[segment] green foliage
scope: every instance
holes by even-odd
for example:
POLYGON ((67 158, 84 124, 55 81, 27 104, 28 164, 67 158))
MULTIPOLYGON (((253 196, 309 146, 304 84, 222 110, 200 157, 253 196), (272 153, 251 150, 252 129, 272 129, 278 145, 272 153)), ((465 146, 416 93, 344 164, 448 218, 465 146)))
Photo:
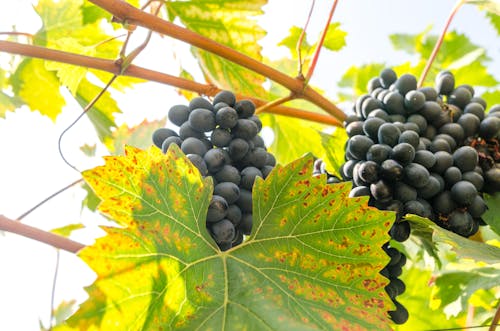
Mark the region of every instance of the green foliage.
POLYGON ((406 291, 398 299, 409 311, 409 319, 404 325, 396 326, 395 330, 401 331, 410 330, 429 330, 438 327, 441 329, 452 328, 460 328, 465 326, 465 314, 454 318, 448 318, 443 311, 431 306, 432 293, 437 284, 432 284, 432 274, 430 270, 422 269, 415 267, 405 269, 401 277, 406 285, 406 291))
POLYGON ((360 66, 352 66, 346 71, 341 79, 338 84, 339 87, 344 88, 348 88, 346 92, 339 93, 339 98, 341 101, 348 100, 352 102, 359 96, 363 94, 367 93, 367 85, 369 80, 374 77, 378 76, 382 70, 385 66, 384 64, 376 63, 372 63, 364 65, 360 66))
POLYGON ((500 14, 496 14, 488 12, 486 15, 489 19, 491 23, 496 30, 499 35, 500 35, 500 14))
MULTIPOLYGON (((261 47, 258 42, 265 35, 265 31, 251 18, 262 14, 262 6, 266 4, 267 0, 260 0, 251 2, 239 0, 220 0, 208 2, 188 1, 170 1, 165 3, 169 19, 173 20, 178 17, 184 25, 191 30, 211 39, 241 52, 257 60, 261 60, 261 47)), ((238 91, 243 94, 258 96, 265 96, 263 87, 264 77, 233 63, 202 50, 193 48, 193 52, 197 58, 205 74, 211 82, 222 88, 238 91)))
POLYGON ((489 209, 484 213, 482 217, 485 222, 489 225, 494 232, 500 235, 500 221, 499 217, 500 213, 500 194, 492 195, 485 195, 485 201, 489 209))
POLYGON ((312 178, 312 158, 308 156, 283 167, 277 166, 266 180, 257 180, 253 192, 254 225, 252 233, 242 245, 221 253, 205 229, 205 217, 212 189, 211 178, 204 179, 174 144, 164 156, 155 146, 146 151, 127 146, 126 156, 106 157, 106 164, 83 173, 85 179, 102 199, 99 210, 119 223, 123 228, 104 227, 107 235, 78 254, 97 272, 97 281, 87 289, 90 297, 66 325, 56 329, 156 330, 167 325, 169 329, 190 329, 201 327, 206 330, 245 329, 251 330, 374 329, 381 330, 390 329, 386 313, 393 305, 383 289, 388 281, 377 272, 390 260, 380 248, 388 238, 387 231, 394 217, 392 213, 379 211, 367 206, 367 199, 347 199, 350 188, 348 184, 326 185, 324 178, 312 178))

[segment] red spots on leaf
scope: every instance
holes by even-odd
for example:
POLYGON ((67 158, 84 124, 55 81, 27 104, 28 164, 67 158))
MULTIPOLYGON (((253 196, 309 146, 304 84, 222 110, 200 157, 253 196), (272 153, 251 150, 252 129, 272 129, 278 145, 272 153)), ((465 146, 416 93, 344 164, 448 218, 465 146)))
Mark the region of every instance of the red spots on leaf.
POLYGON ((282 227, 286 225, 287 224, 287 220, 286 218, 282 218, 279 223, 280 227, 282 227))

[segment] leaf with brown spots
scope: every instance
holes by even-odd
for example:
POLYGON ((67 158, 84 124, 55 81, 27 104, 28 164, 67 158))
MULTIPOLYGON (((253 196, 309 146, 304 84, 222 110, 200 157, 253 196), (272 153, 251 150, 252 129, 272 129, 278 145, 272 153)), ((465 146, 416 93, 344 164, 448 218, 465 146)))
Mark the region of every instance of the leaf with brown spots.
POLYGON ((348 199, 349 188, 347 184, 325 185, 325 178, 313 178, 311 173, 313 158, 307 156, 284 167, 278 166, 265 181, 258 179, 254 189, 254 228, 251 235, 239 246, 221 253, 205 229, 205 217, 213 185, 210 179, 203 179, 174 143, 165 156, 155 147, 145 151, 127 146, 125 156, 107 157, 105 165, 85 172, 84 178, 102 200, 99 209, 124 227, 104 227, 107 235, 78 254, 97 274, 97 279, 87 290, 90 297, 70 319, 56 330, 331 330, 390 330, 390 323, 386 311, 394 308, 384 290, 387 280, 378 273, 390 260, 380 248, 389 238, 387 233, 394 215, 368 207, 366 198, 348 199))

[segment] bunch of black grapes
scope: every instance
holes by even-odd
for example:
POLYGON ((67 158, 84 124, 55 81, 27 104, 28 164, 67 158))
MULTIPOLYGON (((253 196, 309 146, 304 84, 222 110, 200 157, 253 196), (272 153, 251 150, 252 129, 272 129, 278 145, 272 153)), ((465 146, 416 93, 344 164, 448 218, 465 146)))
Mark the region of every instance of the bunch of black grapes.
MULTIPOLYGON (((410 224, 402 217, 407 214, 414 214, 428 218, 442 227, 465 237, 475 234, 480 226, 485 224, 481 217, 487 209, 482 193, 494 194, 500 190, 499 142, 500 134, 500 105, 491 106, 488 113, 486 102, 475 94, 473 87, 469 85, 456 85, 452 72, 444 71, 438 74, 434 87, 417 88, 417 79, 408 73, 398 77, 392 69, 387 68, 368 82, 368 93, 358 98, 353 108, 354 114, 349 116, 344 123, 349 139, 346 145, 345 161, 340 170, 343 180, 353 181, 350 197, 368 196, 370 205, 382 210, 396 211, 396 221, 389 232, 392 239, 402 242, 410 236, 410 224)), ((388 313, 396 323, 404 323, 408 317, 408 312, 395 298, 404 291, 404 285, 398 278, 407 259, 404 255, 386 243, 383 248, 392 259, 381 273, 391 281, 385 289, 396 305, 396 310, 388 313)))
MULTIPOLYGON (((404 282, 398 278, 402 273, 402 269, 406 262, 406 256, 387 242, 382 247, 385 253, 390 257, 390 261, 388 263, 380 273, 385 277, 389 279, 389 284, 385 286, 385 290, 396 306, 396 310, 388 312, 393 321, 398 324, 402 324, 406 322, 409 316, 407 309, 402 304, 397 301, 396 297, 404 293, 406 289, 404 282)), ((317 159, 314 164, 313 175, 314 176, 326 175, 328 184, 333 184, 341 182, 341 179, 330 173, 326 169, 326 165, 321 159, 317 159)))
POLYGON ((453 74, 447 70, 439 73, 434 87, 417 88, 417 81, 413 75, 405 74, 398 78, 393 70, 388 68, 383 70, 379 76, 369 80, 368 93, 358 99, 354 108, 355 114, 348 117, 345 124, 349 139, 346 146, 346 161, 341 170, 344 179, 354 181, 351 196, 370 196, 370 204, 380 209, 397 211, 397 220, 390 232, 392 238, 398 241, 405 241, 410 233, 410 225, 402 216, 409 213, 428 218, 443 227, 465 237, 475 234, 484 223, 481 217, 487 209, 482 192, 494 193, 500 190, 499 150, 498 139, 500 135, 500 105, 495 105, 486 113, 486 103, 482 98, 474 96, 474 89, 469 85, 456 86, 453 74))
POLYGON ((211 102, 202 97, 195 97, 186 105, 174 105, 168 112, 168 120, 178 126, 178 132, 167 128, 160 128, 153 133, 153 143, 165 153, 171 144, 177 144, 204 177, 211 176, 214 183, 214 190, 206 218, 206 227, 221 250, 225 250, 240 244, 246 235, 251 234, 252 222, 252 190, 256 177, 266 178, 276 163, 274 156, 267 152, 263 139, 258 135, 262 128, 262 123, 255 114, 255 105, 249 100, 236 101, 235 95, 229 91, 220 91, 211 102))

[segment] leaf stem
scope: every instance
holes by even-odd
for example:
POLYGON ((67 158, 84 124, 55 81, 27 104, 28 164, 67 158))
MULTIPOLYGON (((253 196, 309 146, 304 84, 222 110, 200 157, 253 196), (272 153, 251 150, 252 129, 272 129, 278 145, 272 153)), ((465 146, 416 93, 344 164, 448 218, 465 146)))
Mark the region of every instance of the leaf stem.
POLYGON ((284 86, 297 95, 315 104, 333 116, 340 120, 345 120, 346 114, 330 101, 313 89, 304 85, 302 81, 291 77, 279 71, 233 49, 187 29, 140 10, 123 1, 115 0, 91 0, 89 1, 109 12, 115 17, 124 22, 144 27, 157 32, 185 42, 199 48, 217 55, 242 66, 266 77, 284 86))
POLYGON ((467 0, 458 0, 454 6, 449 16, 446 21, 445 25, 440 35, 438 40, 435 45, 433 50, 424 68, 420 78, 418 82, 418 87, 422 87, 425 81, 427 75, 438 53, 446 35, 448 29, 454 17, 460 8, 467 0))
POLYGON ((304 38, 306 34, 306 31, 308 27, 314 8, 315 4, 315 0, 312 0, 312 2, 308 15, 306 22, 298 40, 296 45, 296 49, 298 58, 298 78, 303 79, 304 79, 303 72, 302 74, 303 63, 301 53, 301 48, 303 41, 304 38))
POLYGON ((0 214, 0 230, 1 230, 17 234, 43 243, 47 244, 56 248, 62 249, 72 253, 76 253, 80 250, 86 246, 83 244, 55 234, 12 220, 0 214))
POLYGON ((324 42, 327 33, 334 13, 337 5, 338 4, 338 0, 334 0, 327 21, 320 37, 320 39, 315 50, 312 61, 305 78, 306 84, 308 83, 311 78, 313 74, 324 42))
POLYGON ((61 189, 44 199, 36 205, 31 208, 27 211, 25 212, 16 219, 16 221, 20 221, 38 208, 47 202, 61 193, 62 193, 73 186, 83 181, 83 179, 81 178, 77 180, 61 189))
POLYGON ((53 329, 55 305, 55 293, 56 287, 59 268, 60 262, 60 250, 56 248, 56 261, 53 280, 52 286, 51 297, 51 305, 50 303, 51 309, 49 323, 49 330, 47 331, 52 331, 53 329))
MULTIPOLYGON (((82 66, 115 74, 119 74, 121 69, 116 61, 92 57, 36 46, 7 41, 0 41, 0 51, 31 57, 54 61, 80 66, 82 66)), ((201 95, 214 96, 222 90, 211 84, 202 84, 189 80, 133 65, 129 65, 125 70, 122 75, 156 82, 195 92, 201 95)), ((342 126, 341 122, 330 115, 314 114, 314 116, 309 116, 309 112, 304 111, 294 108, 283 106, 275 106, 265 111, 268 113, 273 113, 287 116, 300 118, 311 121, 338 126, 342 126)), ((238 99, 250 99, 258 106, 264 105, 270 101, 252 97, 237 94, 238 99)))

